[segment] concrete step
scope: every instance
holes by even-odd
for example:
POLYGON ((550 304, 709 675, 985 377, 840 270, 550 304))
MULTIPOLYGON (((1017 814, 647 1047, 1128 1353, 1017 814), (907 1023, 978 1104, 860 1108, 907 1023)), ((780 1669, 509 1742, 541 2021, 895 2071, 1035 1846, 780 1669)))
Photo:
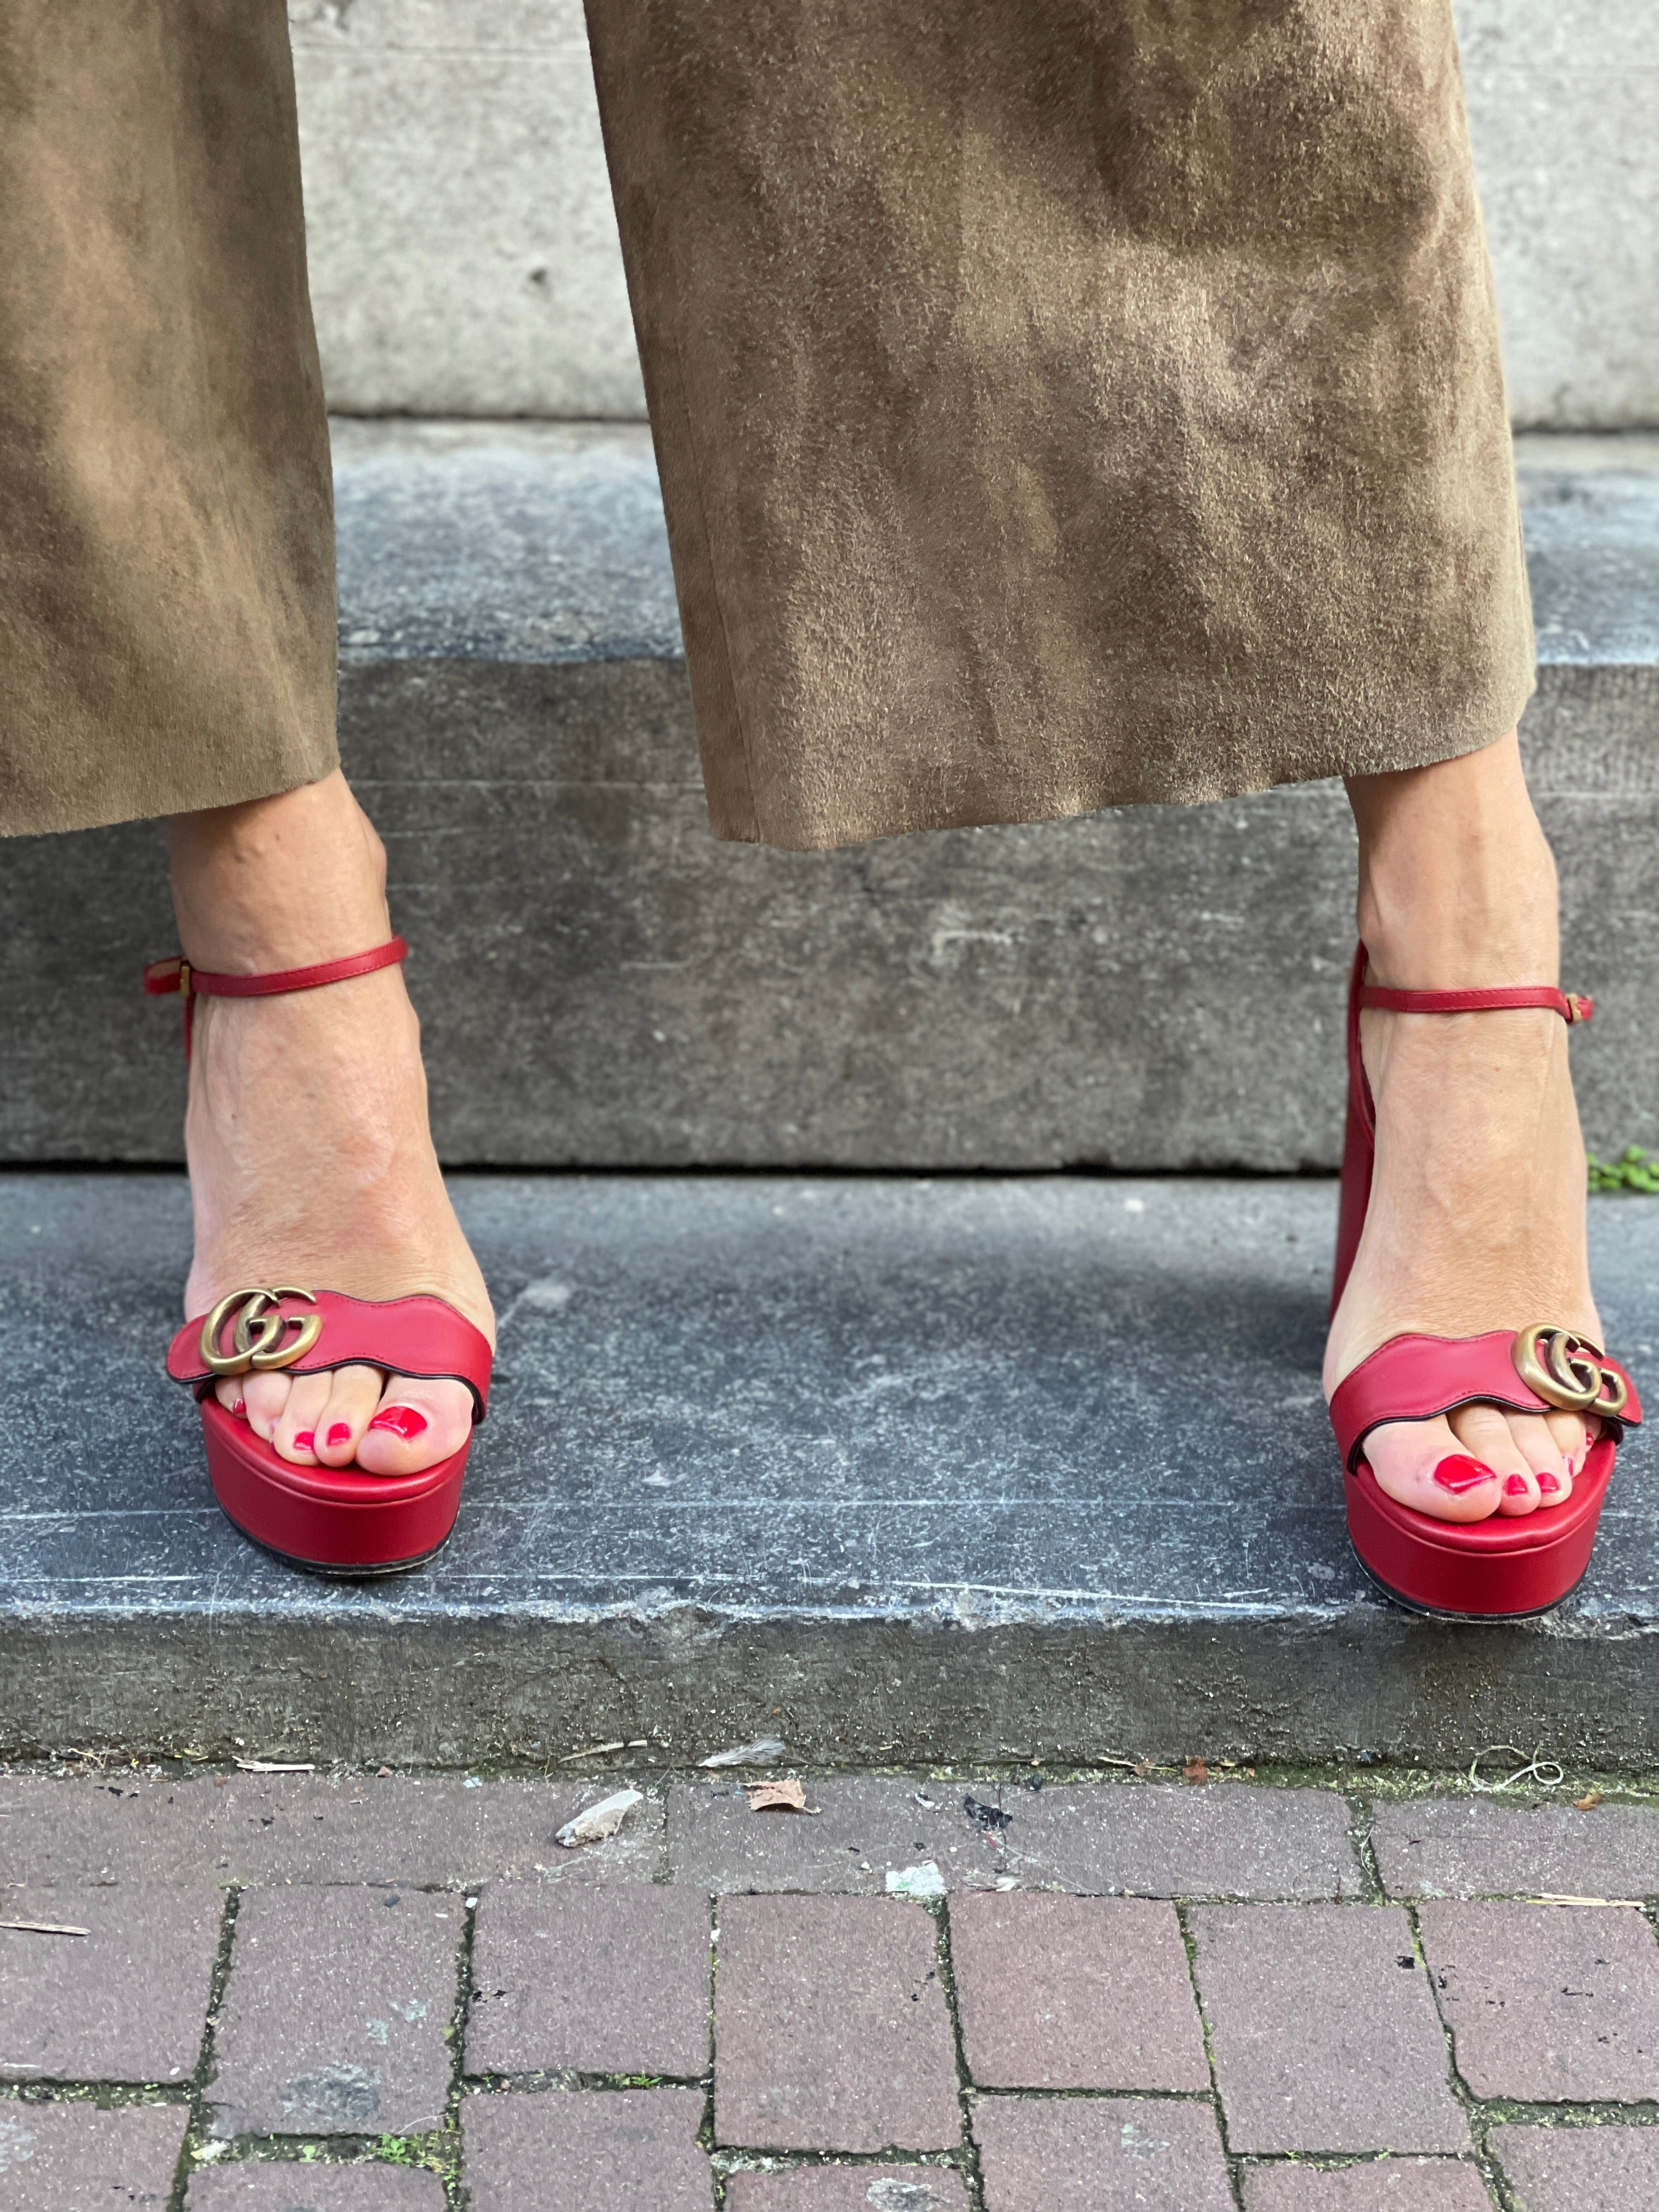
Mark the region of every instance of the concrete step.
MULTIPOLYGON (((351 414, 643 416, 644 410, 580 0, 288 0, 295 51, 312 295, 331 402, 351 414)), ((1651 424, 1659 418, 1659 142, 1650 127, 1655 0, 1455 0, 1467 102, 1504 325, 1509 392, 1516 422, 1559 429, 1651 424)))
MULTIPOLYGON (((1626 1449, 1589 1581, 1546 1622, 1482 1629, 1420 1621, 1374 1598, 1350 1553, 1318 1377, 1334 1206, 1328 1183, 1097 1178, 458 1177, 457 1199, 502 1312, 498 1383, 452 1545, 428 1571, 395 1583, 341 1587, 295 1575, 239 1539, 211 1502, 192 1407, 160 1371, 189 1241, 187 1191, 175 1175, 32 1173, 0 1177, 0 1316, 10 1372, 0 1462, 0 1758, 76 1747, 430 1765, 550 1762, 586 1744, 647 1738, 673 1761, 772 1732, 812 1759, 920 1761, 1004 1755, 1385 1759, 1446 1769, 1500 1741, 1607 1768, 1659 1764, 1659 1564, 1652 1444, 1626 1449)), ((1659 1347, 1659 1206, 1640 1198, 1592 1200, 1596 1276, 1609 1338, 1645 1376, 1659 1347)))
MULTIPOLYGON (((439 1146, 455 1164, 1302 1170, 1334 1166, 1341 1133, 1341 990, 1351 950, 1352 833, 1336 785, 1296 787, 1211 808, 1125 810, 1064 823, 902 839, 833 854, 790 854, 716 844, 708 836, 649 441, 642 428, 343 422, 339 427, 343 749, 390 847, 395 915, 416 947, 409 977, 425 1023, 439 1146)), ((1588 1136, 1598 1151, 1659 1141, 1659 942, 1646 925, 1659 893, 1659 440, 1549 438, 1522 442, 1543 670, 1524 728, 1530 774, 1563 866, 1568 977, 1601 1001, 1602 1018, 1574 1045, 1588 1136)), ((9 1078, 0 1108, 0 1157, 17 1161, 176 1160, 181 1091, 175 1019, 136 994, 139 963, 173 942, 157 825, 12 845, 0 861, 0 925, 13 951, 0 980, 9 1078)))

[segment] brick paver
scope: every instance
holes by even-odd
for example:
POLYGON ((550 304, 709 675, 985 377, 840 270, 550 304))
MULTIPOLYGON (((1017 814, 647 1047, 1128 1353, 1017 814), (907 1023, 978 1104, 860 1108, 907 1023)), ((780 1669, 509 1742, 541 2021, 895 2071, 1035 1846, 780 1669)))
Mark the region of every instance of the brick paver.
POLYGON ((1504 2125, 1493 2130, 1491 2148, 1510 2189, 1517 2212, 1650 2212, 1659 2201, 1659 2128, 1605 2124, 1586 2128, 1504 2125))
POLYGON ((867 2164, 852 2167, 819 2166, 769 2172, 737 2172, 729 2176, 726 2187, 726 2212, 969 2212, 964 2180, 957 2169, 916 2166, 874 2167, 867 2164))
POLYGON ((1426 1977, 1416 1959, 1406 1913, 1397 1907, 1268 1905, 1194 1908, 1190 1920, 1197 1942, 1197 1976, 1233 2150, 1244 2152, 1456 2151, 1468 2144, 1468 2124, 1449 2085, 1444 2041, 1426 1977))
POLYGON ((713 2212, 714 2185, 710 2163, 696 2142, 705 2109, 700 2092, 665 2088, 629 2092, 566 2092, 552 2090, 468 2097, 464 2102, 462 2124, 471 2212, 548 2212, 551 2205, 635 2207, 654 2212, 713 2212))
POLYGON ((1535 1896, 1542 1893, 1633 1899, 1659 1893, 1659 1811, 1639 1807, 1601 1804, 1583 1812, 1569 1804, 1515 1806, 1485 1799, 1427 1798, 1376 1807, 1372 1821, 1372 1841, 1384 1887, 1399 1896, 1535 1896))
POLYGON ((1055 2100, 986 2098, 977 2101, 972 2127, 980 2147, 986 2212, 1233 2212, 1233 2200, 1214 2115, 1207 2102, 1118 2098, 1055 2100))
POLYGON ((1172 1905, 1139 1899, 993 1893, 963 1896, 951 1905, 951 1952, 967 2065, 975 2083, 994 2087, 1208 2090, 1210 2075, 1180 1928, 1172 1905))
POLYGON ((554 1841, 557 1827, 616 1784, 488 1782, 470 1788, 465 1778, 237 1776, 174 1782, 137 1778, 100 1782, 0 1773, 0 1869, 9 1880, 54 1884, 106 1881, 315 1883, 396 1881, 419 1887, 458 1886, 495 1877, 652 1880, 661 1861, 662 1804, 648 1798, 630 1814, 622 1832, 603 1844, 565 1852, 554 1841))
POLYGON ((445 2212, 444 2183, 436 2172, 374 2163, 330 2166, 313 2162, 258 2163, 198 2167, 191 2177, 186 2197, 186 2212, 445 2212))
POLYGON ((190 2114, 182 2105, 101 2111, 86 2103, 44 2105, 0 2102, 0 2203, 16 2212, 128 2212, 128 2208, 143 2207, 160 2212, 167 2205, 190 2114))
POLYGON ((1491 2201, 1479 2171, 1474 2166, 1449 2159, 1422 2160, 1390 2158, 1326 2172, 1304 2165, 1281 2165, 1245 2168, 1243 2180, 1244 2212, 1491 2212, 1491 2201))
POLYGON ((0 2077, 127 2082, 174 2081, 191 2076, 197 2065, 223 1913, 223 1899, 210 1891, 136 1886, 94 1890, 0 1889, 0 1918, 76 1925, 90 1930, 85 1938, 0 1929, 0 2077))
POLYGON ((880 1778, 822 1778, 810 1785, 816 1819, 753 1814, 734 1783, 678 1784, 670 1790, 666 1842, 672 1878, 714 1889, 805 1889, 881 1893, 889 1873, 931 1862, 950 1891, 992 1886, 1000 1878, 1028 1886, 1162 1896, 1320 1899, 1357 1894, 1361 1886, 1344 1802, 1331 1791, 1266 1790, 1224 1784, 1030 1788, 880 1778))
POLYGON ((1214 1781, 1207 1785, 1124 1784, 1046 1789, 1032 1800, 1012 1844, 1030 1861, 1026 1880, 1087 1892, 1120 1892, 1149 1896, 1310 1900, 1357 1895, 1360 1887, 1346 1805, 1334 1791, 1282 1790, 1214 1781))
POLYGON ((473 1955, 473 1995, 465 2043, 470 2072, 513 2074, 544 2069, 701 2077, 709 2063, 710 1923, 708 1899, 700 1892, 660 1887, 571 1887, 507 1884, 487 1889, 480 1899, 473 1955))
POLYGON ((713 2212, 715 2178, 704 2128, 740 2164, 724 2185, 731 2212, 969 2212, 959 2040, 986 2212, 1229 2212, 1228 2147, 1244 2212, 1647 2211, 1659 2193, 1659 1942, 1643 1912, 1614 1905, 1541 1905, 1539 1896, 1659 1897, 1659 1809, 1449 1797, 1377 1805, 1372 1820, 1381 1873, 1415 1908, 1366 1902, 1346 1801, 1335 1790, 1210 1783, 836 1775, 805 1781, 809 1814, 754 1812, 735 1775, 665 1778, 610 1843, 570 1854, 553 1839, 570 1815, 620 1784, 614 1774, 507 1782, 396 1775, 62 1778, 0 1771, 0 1918, 85 1926, 86 1937, 0 1929, 0 2207, 36 2212, 170 2203, 181 2145, 193 2160, 185 2212, 441 2212, 441 2175, 365 2154, 381 2136, 433 2132, 475 2212, 541 2212, 556 2177, 560 2202, 647 2203, 657 2212, 713 2212), (235 1923, 206 2090, 208 2142, 185 2130, 227 1911, 235 1923), (172 2082, 176 2102, 105 2111, 66 2084, 172 2082), (477 1898, 463 2055, 450 2039, 471 1897, 477 1898), (1494 2124, 1527 2103, 1590 2107, 1591 2124, 1494 2124), (1475 2124, 1505 2178, 1489 2184, 1473 2154, 1466 2097, 1488 2102, 1475 2124), (299 2158, 303 2137, 334 2138, 322 2160, 299 2158), (939 1947, 947 1927, 956 2017, 939 1947))
POLYGON ((1430 1902, 1419 1908, 1424 1945, 1454 2042, 1458 2070, 1475 2096, 1567 2100, 1659 2098, 1659 1948, 1645 1919, 1635 1911, 1495 1903, 1430 1902))
POLYGON ((924 1907, 895 1899, 745 1896, 727 1899, 720 1909, 716 1999, 715 2136, 720 2143, 754 2148, 860 2151, 951 2148, 961 2135, 953 2040, 937 1961, 935 1926, 924 1907))
POLYGON ((216 2039, 217 2071, 209 2092, 217 2136, 250 2131, 314 2134, 413 2132, 440 2125, 453 2068, 445 2034, 453 2015, 463 1909, 458 1894, 388 1888, 298 1889, 250 1892, 243 1899, 235 1934, 232 1973, 216 2039))

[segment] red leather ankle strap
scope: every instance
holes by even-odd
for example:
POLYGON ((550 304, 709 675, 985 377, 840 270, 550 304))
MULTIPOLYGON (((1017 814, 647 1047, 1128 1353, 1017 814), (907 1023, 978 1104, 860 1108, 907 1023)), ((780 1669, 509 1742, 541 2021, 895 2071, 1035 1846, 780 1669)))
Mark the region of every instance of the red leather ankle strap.
MULTIPOLYGON (((1595 1010, 1592 999, 1542 985, 1437 991, 1410 990, 1361 983, 1356 994, 1358 1006, 1412 1013, 1450 1015, 1486 1011, 1540 1008, 1555 1012, 1571 1026, 1589 1021, 1595 1010)), ((1363 975, 1366 955, 1361 947, 1358 973, 1363 975)))
POLYGON ((338 959, 295 969, 249 975, 208 972, 197 969, 178 955, 151 963, 143 970, 143 988, 149 995, 183 995, 185 1001, 186 1057, 191 1042, 193 1001, 197 996, 252 997, 296 993, 357 977, 402 962, 409 953, 406 940, 398 935, 379 947, 338 959))

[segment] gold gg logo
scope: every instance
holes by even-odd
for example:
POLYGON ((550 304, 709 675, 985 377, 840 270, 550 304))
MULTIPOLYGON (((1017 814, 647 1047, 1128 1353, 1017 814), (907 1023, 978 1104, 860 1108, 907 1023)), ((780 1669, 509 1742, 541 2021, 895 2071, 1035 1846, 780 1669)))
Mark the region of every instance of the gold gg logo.
POLYGON ((295 1286, 240 1289, 221 1299, 204 1322, 199 1342, 200 1359, 211 1373, 229 1377, 252 1370, 267 1371, 288 1367, 304 1357, 318 1341, 324 1326, 320 1314, 287 1316, 273 1309, 286 1297, 316 1304, 313 1292, 295 1286), (220 1349, 223 1332, 233 1314, 236 1315, 229 1353, 220 1349))
POLYGON ((1629 1389, 1622 1375, 1606 1364, 1601 1348, 1563 1328, 1536 1323, 1519 1332, 1513 1346, 1513 1363, 1522 1381, 1548 1404, 1565 1411, 1619 1415, 1628 1402, 1629 1389))

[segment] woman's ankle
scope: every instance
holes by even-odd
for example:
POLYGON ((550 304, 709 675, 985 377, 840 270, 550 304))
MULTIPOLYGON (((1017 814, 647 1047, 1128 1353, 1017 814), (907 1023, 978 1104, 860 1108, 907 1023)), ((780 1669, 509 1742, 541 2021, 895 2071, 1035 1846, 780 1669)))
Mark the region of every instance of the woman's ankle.
POLYGON ((262 800, 172 817, 170 876, 181 951, 204 969, 241 972, 308 964, 381 944, 389 934, 384 847, 338 770, 326 779, 262 800))
POLYGON ((1556 981, 1559 963, 1558 887, 1554 860, 1527 790, 1514 734, 1479 752, 1425 769, 1349 781, 1348 789, 1359 837, 1358 924, 1376 979, 1404 988, 1437 988, 1556 981))

